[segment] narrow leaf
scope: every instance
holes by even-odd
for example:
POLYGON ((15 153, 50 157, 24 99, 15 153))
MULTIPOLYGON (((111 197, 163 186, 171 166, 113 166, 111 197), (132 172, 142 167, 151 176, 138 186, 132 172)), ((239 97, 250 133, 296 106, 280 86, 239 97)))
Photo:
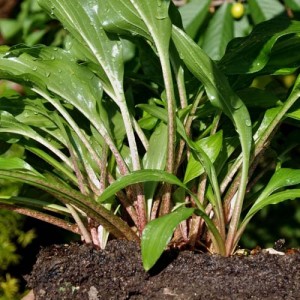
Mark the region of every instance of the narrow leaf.
POLYGON ((294 169, 280 168, 282 169, 277 170, 270 180, 269 182, 256 201, 253 206, 258 205, 262 198, 263 199, 267 197, 275 191, 281 188, 283 188, 289 186, 296 185, 300 183, 300 170, 294 169))

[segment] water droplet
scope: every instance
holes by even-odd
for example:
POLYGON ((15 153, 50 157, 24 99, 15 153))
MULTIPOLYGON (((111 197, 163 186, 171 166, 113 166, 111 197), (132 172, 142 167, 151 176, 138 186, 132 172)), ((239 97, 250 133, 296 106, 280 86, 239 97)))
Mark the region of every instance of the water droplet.
POLYGON ((251 125, 251 121, 248 119, 247 118, 245 122, 246 126, 250 127, 251 125))
POLYGON ((56 47, 54 47, 53 50, 56 51, 59 49, 56 47))
POLYGON ((50 77, 51 73, 50 72, 46 72, 46 77, 50 77))
POLYGON ((32 69, 34 70, 32 71, 36 71, 37 69, 37 67, 35 65, 32 69))
POLYGON ((237 109, 241 107, 242 106, 242 102, 238 99, 236 98, 232 98, 230 102, 231 106, 235 109, 237 109))
POLYGON ((55 60, 55 56, 53 54, 51 57, 51 60, 55 60))
POLYGON ((58 69, 58 73, 61 73, 63 71, 60 69, 58 69))

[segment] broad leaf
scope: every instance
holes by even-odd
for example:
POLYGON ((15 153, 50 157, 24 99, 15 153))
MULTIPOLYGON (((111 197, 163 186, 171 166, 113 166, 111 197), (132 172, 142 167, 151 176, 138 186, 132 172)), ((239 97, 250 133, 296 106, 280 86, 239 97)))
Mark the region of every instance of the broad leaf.
POLYGON ((259 23, 268 20, 277 16, 279 16, 284 13, 285 9, 283 5, 278 1, 270 0, 248 0, 249 7, 254 23, 258 24, 259 23))
POLYGON ((212 60, 182 31, 174 26, 173 29, 173 33, 172 37, 176 47, 183 61, 189 69, 204 85, 209 98, 212 104, 223 111, 234 123, 240 136, 241 143, 244 153, 246 159, 248 159, 251 146, 252 133, 251 128, 251 122, 248 111, 243 103, 237 95, 231 89, 226 78, 219 70, 212 60))
POLYGON ((123 67, 121 43, 114 37, 110 36, 103 30, 100 15, 101 8, 98 0, 92 0, 88 1, 82 0, 73 1, 69 0, 65 1, 55 0, 39 0, 38 3, 53 17, 57 18, 70 33, 81 43, 82 47, 87 47, 94 56, 105 72, 111 83, 117 96, 123 93, 123 67))
MULTIPOLYGON (((215 134, 207 138, 202 139, 194 143, 199 147, 207 154, 210 159, 211 162, 213 163, 216 159, 222 147, 222 132, 220 131, 215 134)), ((193 152, 188 161, 188 162, 185 173, 183 182, 186 184, 186 183, 199 176, 205 171, 202 165, 199 161, 199 160, 195 158, 193 152)))
MULTIPOLYGON (((266 66, 270 59, 273 48, 278 39, 290 35, 289 38, 292 38, 292 34, 300 34, 300 21, 292 21, 285 19, 272 19, 257 25, 253 30, 250 35, 244 38, 238 38, 234 39, 229 43, 225 54, 218 66, 227 74, 246 74, 261 71, 266 66)), ((290 65, 294 62, 299 64, 299 58, 298 54, 294 57, 291 55, 286 55, 291 46, 294 51, 290 53, 296 52, 293 47, 293 43, 287 43, 284 39, 281 46, 277 50, 278 52, 285 53, 284 57, 280 56, 277 60, 280 64, 280 59, 288 60, 290 65)), ((284 64, 280 66, 287 67, 284 64)))
POLYGON ((35 170, 35 169, 22 159, 17 157, 9 157, 11 158, 5 157, 0 157, 0 170, 15 170, 22 171, 25 173, 32 174, 36 176, 43 177, 40 173, 35 170))
POLYGON ((191 1, 179 8, 179 11, 181 15, 182 19, 183 26, 185 30, 190 37, 195 38, 195 37, 201 26, 204 22, 209 13, 209 8, 211 1, 209 0, 194 0, 192 1, 191 1))
POLYGON ((233 37, 233 29, 234 31, 233 23, 233 19, 231 15, 231 5, 228 3, 224 3, 217 11, 213 16, 210 22, 204 36, 204 40, 202 44, 203 50, 214 60, 220 60, 224 54, 228 43, 233 37))
POLYGON ((273 107, 280 103, 280 99, 275 95, 269 91, 251 87, 236 92, 243 101, 247 107, 252 107, 269 108, 273 107))
POLYGON ((150 221, 145 228, 142 235, 141 244, 141 250, 143 265, 145 270, 147 271, 152 268, 163 252, 165 248, 171 239, 172 236, 175 229, 179 223, 187 219, 194 213, 195 209, 183 207, 178 209, 171 213, 154 220, 150 221))

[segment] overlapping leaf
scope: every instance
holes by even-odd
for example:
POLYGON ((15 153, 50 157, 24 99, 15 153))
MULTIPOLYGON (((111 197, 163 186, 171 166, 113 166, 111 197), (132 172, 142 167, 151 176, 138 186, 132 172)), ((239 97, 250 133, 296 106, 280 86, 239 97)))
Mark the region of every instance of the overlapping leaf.
POLYGON ((233 37, 234 32, 233 21, 230 10, 231 10, 231 5, 228 3, 224 3, 217 11, 213 16, 209 24, 204 36, 204 40, 202 44, 203 49, 212 59, 216 60, 220 60, 224 54, 228 43, 233 37))
POLYGON ((195 37, 199 29, 204 22, 209 12, 209 6, 211 2, 210 0, 195 0, 189 2, 185 5, 183 6, 179 9, 182 19, 183 26, 186 32, 193 38, 195 37))
POLYGON ((284 7, 279 1, 269 0, 248 0, 249 8, 251 12, 251 15, 253 19, 255 24, 268 20, 272 18, 277 17, 284 13, 285 8, 284 7))
POLYGON ((87 47, 94 56, 103 69, 110 81, 116 94, 123 94, 123 65, 121 43, 116 37, 108 36, 106 32, 103 30, 100 15, 100 10, 102 9, 98 0, 92 0, 88 1, 82 0, 75 1, 69 0, 64 1, 54 0, 38 0, 39 4, 53 17, 57 18, 70 33, 81 43, 82 47, 87 47))
POLYGON ((272 63, 273 73, 281 68, 286 68, 288 62, 288 66, 299 66, 300 64, 299 56, 297 51, 299 42, 299 38, 295 36, 300 34, 300 21, 291 21, 287 19, 271 19, 270 21, 264 22, 256 26, 253 30, 250 35, 244 38, 238 38, 231 41, 228 46, 224 56, 219 63, 219 67, 227 74, 245 74, 258 72, 267 66, 268 62, 272 63), (276 42, 283 37, 282 44, 275 47, 276 42), (272 56, 273 46, 274 48, 273 58, 272 56), (286 40, 291 39, 290 43, 286 40))

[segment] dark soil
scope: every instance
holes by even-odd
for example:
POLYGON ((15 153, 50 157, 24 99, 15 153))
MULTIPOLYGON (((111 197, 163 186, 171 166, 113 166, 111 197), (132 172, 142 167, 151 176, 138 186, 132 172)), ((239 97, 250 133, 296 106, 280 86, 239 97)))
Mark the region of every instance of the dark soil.
POLYGON ((78 244, 55 246, 42 249, 31 275, 25 276, 29 287, 33 288, 36 300, 45 299, 49 300, 66 299, 94 300, 99 299, 186 299, 300 299, 300 255, 298 251, 293 251, 292 254, 278 255, 262 253, 248 256, 234 256, 226 258, 215 255, 203 254, 186 251, 179 252, 173 251, 166 252, 155 267, 148 274, 143 270, 138 246, 134 242, 118 241, 111 241, 105 250, 99 251, 91 246, 78 244))

